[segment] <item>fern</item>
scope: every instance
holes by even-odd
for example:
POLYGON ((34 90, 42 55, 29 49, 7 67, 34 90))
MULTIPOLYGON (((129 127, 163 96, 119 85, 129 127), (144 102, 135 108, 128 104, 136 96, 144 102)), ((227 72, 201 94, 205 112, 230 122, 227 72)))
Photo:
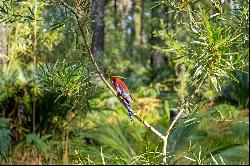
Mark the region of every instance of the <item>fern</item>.
POLYGON ((46 147, 46 145, 44 141, 36 135, 34 134, 27 134, 26 136, 26 140, 27 144, 33 145, 32 144, 36 146, 38 149, 42 149, 46 147))
POLYGON ((6 153, 9 148, 11 144, 11 130, 8 128, 9 120, 8 120, 4 118, 0 117, 0 150, 1 154, 2 154, 6 153))

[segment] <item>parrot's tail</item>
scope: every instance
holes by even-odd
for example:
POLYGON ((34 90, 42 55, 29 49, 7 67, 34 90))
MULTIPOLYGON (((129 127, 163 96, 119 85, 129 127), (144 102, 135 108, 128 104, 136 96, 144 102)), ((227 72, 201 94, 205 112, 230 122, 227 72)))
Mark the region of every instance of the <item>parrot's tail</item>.
POLYGON ((133 123, 132 111, 131 110, 130 105, 126 103, 126 108, 127 108, 130 119, 131 122, 133 123))

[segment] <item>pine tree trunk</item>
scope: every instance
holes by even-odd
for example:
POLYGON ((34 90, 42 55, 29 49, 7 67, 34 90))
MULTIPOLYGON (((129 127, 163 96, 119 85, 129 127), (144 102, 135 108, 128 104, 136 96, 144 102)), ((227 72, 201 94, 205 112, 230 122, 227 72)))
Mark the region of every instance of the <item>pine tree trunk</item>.
POLYGON ((136 4, 136 0, 131 0, 131 19, 132 17, 131 24, 131 31, 129 45, 130 43, 130 55, 133 56, 134 56, 134 43, 136 32, 135 27, 136 29, 135 25, 136 27, 135 23, 136 25, 135 20, 135 16, 136 4))
POLYGON ((104 21, 104 11, 106 3, 106 0, 93 0, 92 3, 92 19, 95 21, 92 27, 93 32, 92 45, 92 51, 94 56, 96 56, 98 54, 103 55, 104 49, 104 30, 105 26, 104 21))
POLYGON ((137 48, 140 44, 141 40, 141 30, 142 22, 141 18, 142 13, 141 6, 142 0, 131 0, 131 15, 132 19, 131 32, 131 41, 132 47, 131 52, 132 56, 134 56, 138 53, 136 53, 137 48))

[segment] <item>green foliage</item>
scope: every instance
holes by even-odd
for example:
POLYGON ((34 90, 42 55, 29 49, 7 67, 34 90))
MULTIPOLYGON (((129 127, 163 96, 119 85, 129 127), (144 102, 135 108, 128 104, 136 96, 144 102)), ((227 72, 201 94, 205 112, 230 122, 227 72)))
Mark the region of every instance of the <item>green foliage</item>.
POLYGON ((43 92, 48 93, 56 97, 55 102, 56 102, 62 98, 64 99, 60 100, 66 103, 68 101, 70 105, 64 105, 67 107, 69 106, 73 108, 71 110, 75 108, 79 111, 83 111, 86 113, 87 110, 90 110, 88 102, 88 98, 100 91, 100 87, 98 83, 96 83, 94 79, 89 77, 88 63, 83 64, 78 62, 68 63, 64 60, 62 61, 58 61, 53 65, 46 63, 42 64, 38 69, 36 75, 39 87, 43 92))
POLYGON ((15 79, 13 78, 15 74, 14 72, 13 75, 10 75, 10 74, 7 76, 8 75, 4 76, 4 73, 1 72, 0 83, 0 89, 1 89, 0 93, 1 91, 0 95, 1 93, 0 98, 0 102, 2 103, 4 101, 13 94, 14 85, 15 85, 14 81, 15 79), (8 90, 3 90, 6 88, 8 90))
POLYGON ((45 63, 38 68, 37 77, 38 82, 43 90, 52 92, 59 93, 58 99, 62 96, 66 96, 70 97, 75 96, 79 96, 79 97, 88 95, 87 94, 87 88, 89 88, 90 90, 89 83, 90 85, 86 66, 82 64, 75 64, 77 63, 67 64, 64 59, 64 61, 60 62, 61 61, 57 61, 53 66, 47 63, 45 63))
MULTIPOLYGON (((11 145, 11 132, 8 126, 9 124, 9 120, 6 119, 1 117, 0 120, 0 149, 1 155, 3 155, 5 154, 10 147, 11 145)), ((0 156, 0 158, 1 157, 3 156, 0 156)))
POLYGON ((236 99, 241 107, 245 108, 249 108, 249 75, 245 73, 236 73, 236 77, 238 81, 236 84, 233 80, 231 86, 228 87, 233 89, 233 93, 229 95, 232 97, 230 98, 236 99))
POLYGON ((170 138, 169 146, 170 156, 175 156, 168 159, 171 164, 180 164, 184 163, 195 164, 214 164, 215 160, 219 163, 231 164, 240 163, 248 163, 247 156, 249 154, 248 143, 248 134, 249 132, 248 117, 243 116, 241 115, 243 110, 239 110, 231 106, 225 104, 221 104, 209 109, 204 112, 198 107, 195 113, 187 119, 184 119, 179 122, 178 125, 173 132, 170 138))
POLYGON ((130 121, 126 118, 122 118, 125 112, 116 113, 108 111, 109 112, 98 112, 102 115, 97 117, 97 113, 94 112, 88 116, 89 121, 85 122, 79 122, 83 125, 75 125, 75 123, 72 123, 70 128, 75 130, 72 135, 70 141, 71 146, 75 151, 72 150, 71 156, 74 163, 82 164, 87 163, 87 159, 91 159, 93 163, 103 164, 103 159, 106 164, 152 164, 157 162, 161 163, 161 155, 162 154, 158 153, 157 143, 149 143, 152 141, 145 138, 143 133, 145 132, 143 126, 134 127, 129 125, 130 121))
POLYGON ((25 81, 29 81, 33 71, 35 67, 36 62, 38 58, 45 59, 47 55, 46 51, 47 52, 52 51, 53 46, 57 45, 59 43, 63 36, 59 31, 48 31, 49 27, 48 27, 44 18, 44 14, 51 12, 49 8, 46 8, 46 2, 34 1, 30 0, 28 1, 4 1, 0 2, 1 13, 0 22, 8 23, 8 56, 4 56, 3 59, 8 64, 5 70, 15 69, 16 67, 27 75, 25 75, 25 81))
MULTIPOLYGON (((190 5, 192 4, 187 3, 184 9, 180 11, 176 18, 177 25, 176 28, 177 33, 168 32, 170 33, 165 33, 165 29, 154 33, 155 35, 161 37, 166 42, 166 48, 162 49, 175 63, 181 64, 184 63, 191 72, 192 78, 191 83, 195 84, 203 79, 206 79, 214 85, 216 91, 221 91, 221 84, 225 77, 237 81, 234 71, 243 71, 247 65, 249 56, 248 52, 248 31, 245 30, 250 28, 246 25, 248 21, 248 13, 247 15, 248 8, 245 3, 239 4, 239 10, 235 11, 230 11, 222 13, 217 13, 211 9, 206 7, 204 3, 196 3, 197 9, 190 5), (187 31, 188 35, 183 40, 178 33, 178 29, 189 28, 187 31), (181 22, 183 20, 186 22, 181 22)), ((163 28, 167 26, 162 25, 163 28)), ((160 49, 162 48, 157 47, 156 48, 160 49)))
POLYGON ((38 149, 42 149, 46 147, 46 145, 43 140, 36 135, 34 134, 30 134, 26 135, 26 140, 27 144, 31 144, 30 145, 34 144, 38 149))

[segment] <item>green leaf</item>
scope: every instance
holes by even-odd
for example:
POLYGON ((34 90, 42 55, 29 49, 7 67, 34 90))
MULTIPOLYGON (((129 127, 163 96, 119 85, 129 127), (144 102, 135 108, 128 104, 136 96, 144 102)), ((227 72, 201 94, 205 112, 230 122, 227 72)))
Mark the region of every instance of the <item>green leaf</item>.
POLYGON ((35 134, 27 134, 26 136, 26 140, 27 144, 32 144, 36 146, 37 148, 41 149, 41 150, 47 146, 44 141, 35 134))

